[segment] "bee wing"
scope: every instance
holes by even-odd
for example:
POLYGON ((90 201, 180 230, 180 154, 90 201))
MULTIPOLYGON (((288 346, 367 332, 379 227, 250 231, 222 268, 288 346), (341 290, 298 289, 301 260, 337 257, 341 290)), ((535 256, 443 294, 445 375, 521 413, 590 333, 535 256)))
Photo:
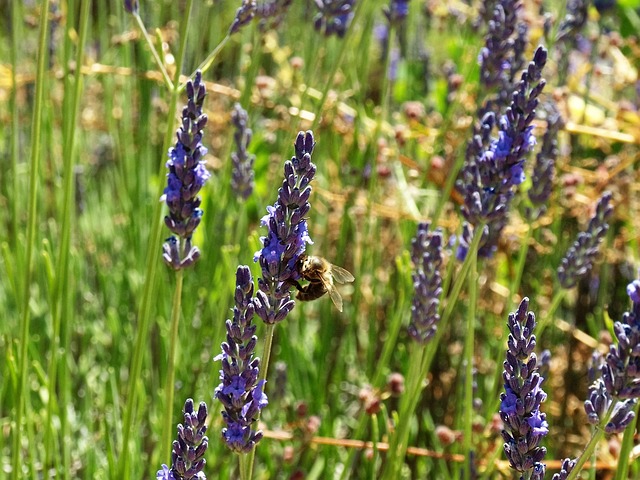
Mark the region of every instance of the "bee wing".
POLYGON ((336 288, 333 282, 333 276, 329 275, 324 275, 320 277, 320 280, 335 306, 341 313, 343 310, 343 303, 342 298, 340 294, 336 288))
POLYGON ((331 273, 336 282, 341 284, 354 282, 355 278, 350 272, 343 268, 335 265, 332 265, 331 273))
POLYGON ((343 311, 343 303, 342 298, 340 294, 336 288, 332 285, 330 289, 329 287, 327 290, 329 294, 332 301, 338 310, 341 312, 343 311))

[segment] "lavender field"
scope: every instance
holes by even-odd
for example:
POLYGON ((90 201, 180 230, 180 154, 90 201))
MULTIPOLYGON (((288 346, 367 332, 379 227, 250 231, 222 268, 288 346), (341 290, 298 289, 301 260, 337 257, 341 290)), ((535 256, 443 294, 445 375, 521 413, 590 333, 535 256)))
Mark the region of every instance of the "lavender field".
POLYGON ((640 0, 256 0, 160 1, 0 0, 0 455, 0 479, 438 479, 640 479, 640 32, 640 0))

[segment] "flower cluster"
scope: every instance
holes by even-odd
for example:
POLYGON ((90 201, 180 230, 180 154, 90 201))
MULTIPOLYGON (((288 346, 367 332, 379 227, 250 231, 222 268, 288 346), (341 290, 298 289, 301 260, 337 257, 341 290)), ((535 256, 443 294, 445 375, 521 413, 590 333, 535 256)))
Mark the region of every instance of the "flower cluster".
POLYGON ((552 480, 566 480, 576 464, 577 461, 567 458, 563 460, 561 467, 560 472, 553 475, 552 480))
POLYGON ((585 409, 590 423, 597 424, 604 420, 608 411, 613 407, 611 414, 604 427, 606 433, 620 433, 636 418, 633 410, 640 396, 640 280, 635 280, 627 286, 627 292, 632 302, 632 310, 624 313, 621 320, 614 323, 614 331, 618 345, 611 345, 609 351, 601 368, 601 377, 594 382, 589 389, 589 397, 585 403, 585 409))
POLYGON ((162 469, 157 472, 157 480, 207 480, 202 470, 206 463, 204 456, 208 446, 208 439, 205 435, 207 429, 206 425, 207 411, 206 403, 201 402, 197 411, 194 411, 194 403, 192 399, 187 399, 183 408, 184 423, 178 425, 178 435, 172 446, 172 467, 170 468, 163 464, 162 469))
POLYGON ((494 8, 493 15, 488 24, 488 31, 485 37, 485 46, 481 49, 478 59, 480 66, 480 80, 487 89, 499 88, 499 91, 506 92, 512 91, 513 78, 523 66, 523 54, 526 43, 527 29, 525 23, 518 23, 518 17, 523 7, 521 0, 499 0, 494 8))
MULTIPOLYGON (((524 181, 524 164, 526 159, 536 142, 532 132, 533 128, 532 122, 539 102, 538 98, 546 83, 540 76, 547 59, 547 50, 540 46, 535 52, 533 60, 522 74, 520 82, 513 94, 511 103, 498 122, 498 138, 491 135, 496 124, 496 115, 492 112, 485 113, 480 124, 467 148, 467 157, 456 185, 457 189, 464 198, 462 213, 468 223, 476 227, 484 222, 486 226, 478 255, 485 257, 491 256, 496 248, 497 241, 507 221, 508 210, 512 199, 515 195, 514 188, 524 181)), ((463 234, 458 252, 458 258, 465 258, 471 229, 468 224, 465 228, 468 234, 463 234)))
POLYGON ((255 0, 243 0, 241 6, 237 9, 235 17, 229 29, 229 36, 241 30, 241 28, 250 22, 254 18, 256 10, 256 4, 255 0))
POLYGON ((530 212, 530 216, 538 218, 545 211, 547 202, 550 196, 552 191, 555 172, 555 164, 558 154, 558 145, 557 138, 559 130, 564 127, 564 122, 554 103, 549 102, 546 106, 547 114, 547 127, 542 140, 542 145, 534 164, 532 176, 532 185, 528 192, 529 199, 535 208, 535 212, 530 212))
POLYGON ((290 289, 293 281, 300 278, 296 265, 300 257, 304 253, 307 243, 312 244, 305 218, 310 209, 309 199, 311 192, 310 183, 316 174, 316 166, 310 161, 315 143, 312 131, 299 132, 295 144, 295 156, 284 164, 284 179, 275 204, 267 208, 268 214, 262 218, 262 225, 269 227, 267 235, 261 238, 263 248, 255 254, 254 261, 259 261, 262 271, 262 278, 258 279, 258 291, 256 295, 256 313, 265 323, 272 324, 282 321, 296 304, 291 298, 290 289))
POLYGON ((186 86, 188 101, 182 112, 182 125, 177 131, 177 142, 169 151, 167 185, 162 198, 166 203, 170 213, 164 219, 167 227, 175 234, 166 241, 163 247, 163 257, 166 263, 176 271, 193 265, 200 255, 198 248, 191 245, 191 239, 194 231, 200 223, 203 212, 199 207, 201 200, 197 195, 210 176, 202 159, 207 151, 201 142, 207 118, 202 109, 206 91, 201 72, 198 70, 193 81, 189 80, 186 86))
POLYGON ((502 433, 504 441, 504 450, 512 468, 521 473, 521 478, 543 480, 546 468, 542 462, 547 450, 539 446, 541 439, 549 432, 545 414, 540 412, 540 405, 546 398, 546 394, 541 387, 543 379, 538 372, 537 359, 535 352, 536 338, 533 332, 536 325, 534 313, 528 311, 529 300, 525 297, 520 304, 516 312, 511 313, 508 319, 509 337, 503 374, 505 393, 501 394, 500 416, 504 425, 502 433))
POLYGON ((433 232, 429 232, 430 223, 419 223, 416 236, 412 241, 412 260, 415 266, 413 277, 415 292, 411 312, 411 322, 408 328, 409 335, 417 341, 424 344, 430 340, 435 333, 440 317, 438 312, 442 288, 442 279, 439 271, 442 263, 442 233, 440 229, 433 232))
POLYGON ((406 19, 409 13, 409 6, 410 0, 391 0, 388 6, 383 7, 383 12, 390 24, 399 25, 403 23, 406 19))
POLYGON ((610 205, 612 196, 610 192, 605 192, 596 205, 596 210, 594 215, 590 221, 586 231, 579 233, 577 239, 562 260, 557 272, 559 281, 562 287, 568 289, 573 287, 577 284, 578 280, 589 272, 592 266, 600 246, 609 227, 607 221, 612 213, 613 209, 610 205))
POLYGON ((248 126, 248 116, 246 111, 237 103, 232 112, 231 120, 235 128, 234 139, 236 146, 236 151, 231 153, 232 164, 233 166, 231 184, 233 191, 244 200, 250 196, 254 187, 254 177, 253 166, 255 157, 247 152, 247 149, 252 137, 252 131, 248 126))
POLYGON ((265 381, 258 381, 259 373, 260 359, 253 356, 257 341, 255 334, 256 325, 252 323, 255 308, 253 296, 254 290, 253 280, 248 266, 239 266, 236 273, 235 305, 233 311, 233 319, 226 321, 227 336, 226 341, 222 343, 222 353, 214 359, 222 362, 220 373, 221 382, 215 390, 214 397, 220 400, 225 410, 221 413, 227 427, 222 429, 222 437, 229 448, 235 452, 244 453, 250 452, 262 436, 262 432, 253 430, 252 426, 257 420, 261 411, 269 402, 263 390, 265 381))
POLYGON ((330 36, 334 34, 341 38, 345 35, 353 16, 353 12, 355 0, 315 0, 316 5, 319 10, 314 19, 314 26, 316 30, 322 33, 326 36, 330 36))

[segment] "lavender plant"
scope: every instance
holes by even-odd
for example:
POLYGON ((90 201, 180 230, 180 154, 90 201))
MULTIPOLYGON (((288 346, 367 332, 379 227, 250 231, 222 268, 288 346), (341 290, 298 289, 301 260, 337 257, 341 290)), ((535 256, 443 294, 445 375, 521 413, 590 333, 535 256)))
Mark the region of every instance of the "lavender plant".
POLYGON ((202 80, 202 74, 198 70, 193 81, 189 80, 186 85, 188 101, 182 112, 182 124, 176 133, 177 141, 169 151, 167 183, 162 199, 166 202, 169 212, 165 219, 165 224, 174 235, 167 240, 163 246, 163 258, 166 264, 175 270, 184 269, 194 264, 200 256, 200 250, 191 243, 193 233, 200 223, 203 213, 199 207, 202 200, 197 195, 210 176, 202 159, 208 150, 202 145, 203 130, 208 120, 202 109, 206 92, 206 88, 202 80))
POLYGON ((314 18, 314 26, 316 30, 322 33, 326 36, 336 35, 341 38, 345 35, 353 16, 353 11, 356 0, 314 0, 319 11, 314 18))
MULTIPOLYGON (((567 475, 557 478, 570 480, 575 479, 584 465, 592 455, 603 435, 623 432, 635 419, 634 409, 640 396, 640 280, 633 280, 626 289, 632 304, 631 310, 624 313, 621 321, 616 321, 613 328, 617 343, 610 346, 609 351, 600 367, 600 377, 595 380, 589 388, 589 396, 584 405, 588 421, 595 426, 591 439, 580 456, 575 460, 570 462, 574 465, 567 475)), ((618 471, 627 469, 628 452, 622 451, 618 471)))
POLYGON ((504 450, 511 467, 520 473, 520 480, 543 479, 547 468, 542 462, 547 450, 539 445, 542 439, 549 432, 545 414, 540 412, 540 404, 546 400, 546 394, 541 387, 543 379, 538 372, 537 359, 535 352, 536 338, 533 332, 536 325, 534 312, 527 311, 529 304, 529 299, 525 297, 521 302, 516 312, 510 314, 508 320, 509 336, 503 375, 505 393, 501 394, 500 416, 504 425, 502 433, 504 441, 504 450))
POLYGON ((496 118, 493 112, 484 113, 480 126, 468 146, 466 160, 455 186, 464 198, 462 213, 466 221, 458 252, 458 258, 462 259, 466 256, 473 227, 484 225, 483 238, 477 255, 485 257, 491 256, 495 250, 499 236, 507 223, 510 204, 515 194, 515 188, 525 180, 524 167, 527 156, 535 144, 532 122, 535 116, 535 110, 539 102, 538 98, 546 83, 540 76, 547 59, 547 50, 540 46, 535 52, 533 60, 522 74, 520 82, 513 94, 511 104, 499 121, 497 139, 490 136, 496 124, 496 118))
POLYGON ((610 192, 605 192, 596 205, 596 209, 594 215, 591 219, 585 232, 579 233, 577 238, 572 247, 570 247, 558 268, 557 273, 560 284, 564 289, 569 289, 575 286, 580 278, 584 276, 590 271, 601 244, 608 230, 609 226, 607 222, 612 213, 613 209, 610 203, 612 196, 610 192))
POLYGON ((208 446, 208 438, 205 434, 207 429, 206 423, 207 413, 207 407, 205 402, 201 402, 197 411, 194 410, 193 400, 189 398, 185 402, 183 411, 184 424, 178 424, 178 435, 172 446, 172 463, 170 468, 164 464, 155 477, 159 480, 207 480, 203 470, 206 464, 204 456, 208 446))
POLYGON ((283 321, 295 304, 290 295, 291 282, 300 278, 295 264, 304 252, 307 244, 313 243, 308 232, 306 217, 310 209, 309 199, 311 192, 310 183, 316 174, 316 166, 310 161, 315 143, 312 131, 299 132, 295 144, 295 156, 284 164, 284 179, 275 204, 267 208, 268 214, 263 217, 261 223, 268 228, 267 235, 261 238, 263 248, 255 254, 254 261, 258 261, 262 270, 262 277, 258 279, 258 291, 256 295, 256 313, 266 324, 274 324, 283 321))
MULTIPOLYGON (((519 71, 518 65, 522 66, 521 58, 526 42, 515 42, 514 34, 519 25, 525 26, 522 23, 518 24, 518 17, 522 8, 522 2, 518 0, 500 0, 495 4, 492 17, 488 24, 488 31, 485 37, 485 46, 481 49, 478 59, 480 66, 480 79, 485 88, 490 89, 497 88, 501 91, 512 92, 512 77, 519 71), (515 46, 519 46, 519 50, 517 52, 515 46)), ((524 33, 526 39, 526 29, 524 33)))
POLYGON ((412 241, 412 260, 415 266, 413 277, 415 292, 411 312, 411 320, 408 330, 409 335, 418 342, 424 344, 433 338, 440 317, 439 312, 440 298, 442 294, 442 279, 439 271, 442 263, 442 232, 440 228, 433 232, 429 232, 430 223, 422 222, 418 226, 416 236, 412 241))
POLYGON ((546 205, 551 195, 555 173, 555 164, 558 153, 558 145, 557 138, 559 130, 564 127, 564 122, 554 103, 549 102, 545 105, 547 112, 547 127, 543 136, 541 149, 536 156, 536 160, 533 167, 532 179, 531 186, 527 193, 534 209, 528 212, 530 218, 538 218, 546 209, 546 205))
POLYGON ((226 427, 222 429, 222 436, 227 446, 232 450, 239 453, 249 453, 262 437, 262 432, 254 429, 253 425, 257 420, 261 411, 269 402, 263 390, 265 380, 258 381, 260 370, 260 359, 253 356, 257 342, 256 325, 252 323, 255 309, 253 296, 254 286, 250 270, 248 266, 238 266, 236 273, 235 304, 232 319, 226 321, 227 339, 222 344, 222 353, 213 360, 221 360, 220 383, 213 396, 220 401, 225 409, 222 414, 226 427))
POLYGON ((231 185, 234 192, 243 200, 247 200, 254 188, 254 177, 253 166, 255 157, 248 153, 247 149, 252 137, 252 131, 248 126, 248 116, 246 111, 238 103, 233 108, 231 119, 235 128, 234 139, 236 147, 236 151, 231 153, 232 164, 233 168, 232 173, 231 185))

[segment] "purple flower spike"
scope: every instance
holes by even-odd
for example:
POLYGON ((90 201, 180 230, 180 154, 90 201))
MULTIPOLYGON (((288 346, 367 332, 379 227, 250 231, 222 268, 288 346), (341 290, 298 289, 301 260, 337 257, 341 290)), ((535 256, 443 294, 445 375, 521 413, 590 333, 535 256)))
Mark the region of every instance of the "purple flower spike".
POLYGON ((576 460, 572 460, 566 457, 563 461, 560 472, 553 475, 552 480, 566 480, 576 464, 576 460))
POLYGON ((590 271, 601 244, 608 230, 609 226, 607 222, 612 213, 613 209, 610 204, 612 196, 610 192, 605 192, 599 201, 596 207, 596 212, 590 221, 586 231, 579 234, 577 239, 562 260, 557 272, 559 281, 562 287, 568 289, 573 287, 577 284, 578 280, 590 271))
POLYGON ((640 304, 640 280, 634 280, 634 281, 630 283, 627 287, 627 293, 634 304, 640 304))
POLYGON ((253 191, 254 185, 254 177, 253 166, 255 157, 248 153, 247 149, 252 137, 252 131, 248 126, 248 114, 239 104, 235 104, 231 119, 235 128, 234 139, 236 146, 236 151, 231 154, 233 167, 231 185, 234 192, 243 200, 247 200, 253 191))
POLYGON ((241 28, 250 22, 254 17, 256 9, 256 4, 255 0, 243 0, 241 6, 237 9, 235 18, 231 25, 229 29, 229 35, 236 33, 241 30, 241 28))
POLYGON ((304 252, 307 244, 313 244, 308 232, 306 217, 310 209, 309 199, 311 192, 310 183, 316 174, 316 166, 310 161, 315 144, 313 132, 299 132, 295 144, 295 156, 284 164, 284 179, 275 204, 267 208, 268 214, 262 218, 262 224, 268 228, 267 236, 260 238, 264 247, 255 254, 254 261, 258 261, 262 270, 262 278, 258 279, 258 291, 256 295, 256 314, 266 323, 271 324, 283 321, 295 304, 290 295, 292 282, 300 278, 296 265, 300 257, 304 252))
POLYGON ((429 232, 430 223, 419 223, 416 236, 412 242, 412 258, 415 268, 413 278, 415 291, 411 313, 411 322, 408 328, 409 335, 419 343, 425 344, 434 336, 440 317, 438 312, 442 290, 442 279, 439 271, 442 263, 442 246, 443 240, 441 228, 433 232, 429 232))
POLYGON ((136 14, 138 11, 139 5, 138 0, 124 0, 124 4, 125 10, 129 13, 136 14))
POLYGON ((390 24, 401 25, 406 19, 409 13, 409 6, 410 0, 391 0, 388 6, 383 7, 383 12, 390 24))
POLYGON ((187 399, 183 408, 184 423, 178 425, 178 435, 172 446, 172 465, 170 469, 163 464, 162 469, 157 472, 157 480, 207 480, 203 470, 206 463, 204 456, 208 446, 208 439, 205 435, 207 428, 205 424, 208 413, 206 403, 201 402, 197 411, 194 410, 194 404, 192 399, 187 399))
POLYGON ((334 34, 341 38, 345 36, 347 30, 352 19, 355 2, 355 0, 314 0, 319 12, 314 19, 314 26, 316 30, 322 33, 326 36, 330 36, 334 34))
POLYGON ((256 326, 252 321, 255 309, 253 296, 254 286, 249 267, 239 266, 236 273, 235 306, 233 310, 233 319, 226 322, 227 334, 226 342, 221 343, 222 353, 213 360, 221 360, 220 378, 221 382, 213 394, 222 404, 225 410, 221 413, 226 425, 222 430, 222 436, 229 449, 239 453, 249 453, 262 437, 262 432, 252 428, 259 416, 260 412, 268 403, 267 397, 263 391, 265 381, 258 381, 260 363, 260 359, 254 356, 254 350, 257 343, 256 326))
MULTIPOLYGON (((468 224, 476 227, 481 223, 486 223, 486 228, 477 255, 490 258, 497 247, 497 241, 508 220, 508 211, 517 186, 524 181, 524 164, 535 143, 532 124, 539 101, 538 98, 546 83, 541 77, 542 71, 547 59, 547 50, 539 46, 527 69, 522 72, 521 79, 513 94, 511 104, 497 122, 496 114, 490 111, 484 114, 467 149, 466 160, 455 187, 465 199, 461 211, 468 224), (494 127, 498 127, 498 138, 491 136, 494 127)), ((472 236, 470 226, 466 226, 466 235, 462 235, 458 257, 466 252, 468 241, 472 236)))
POLYGON ((500 87, 511 91, 512 77, 521 67, 522 63, 515 69, 513 63, 518 61, 517 56, 523 52, 515 52, 514 47, 516 43, 513 37, 517 27, 519 13, 523 6, 520 0, 499 0, 494 8, 492 17, 488 24, 488 30, 485 40, 485 45, 481 50, 478 59, 480 66, 480 79, 486 88, 500 87))
POLYGON ((623 313, 622 320, 614 323, 614 331, 617 343, 611 346, 600 368, 601 377, 596 379, 589 389, 589 398, 585 401, 584 406, 589 422, 593 424, 598 424, 604 420, 604 416, 613 402, 616 402, 611 416, 604 427, 606 433, 620 433, 634 420, 635 416, 633 409, 640 396, 640 299, 637 295, 640 291, 640 280, 634 280, 627 289, 633 303, 631 311, 623 313))
POLYGON ((200 223, 203 213, 200 207, 201 199, 197 195, 210 176, 202 159, 208 150, 202 145, 203 129, 208 121, 202 109, 206 91, 201 72, 197 71, 193 81, 189 80, 186 86, 188 101, 182 112, 182 126, 176 131, 177 139, 175 146, 169 149, 169 160, 166 165, 169 170, 167 177, 167 185, 161 200, 165 201, 170 212, 165 218, 165 225, 175 234, 163 245, 163 258, 168 265, 175 270, 183 269, 195 263, 200 254, 198 248, 191 245, 191 239, 194 231, 200 223))
POLYGON ((542 462, 547 450, 539 446, 541 439, 549 432, 545 414, 540 412, 540 404, 546 400, 546 394, 541 387, 544 379, 538 374, 537 359, 535 354, 536 338, 533 332, 536 325, 534 313, 527 311, 529 300, 525 297, 520 304, 517 311, 509 315, 508 326, 510 331, 503 374, 505 393, 501 394, 500 416, 504 425, 502 433, 504 441, 504 450, 512 468, 522 474, 521 478, 543 479, 546 468, 542 462))
POLYGON ((564 122, 554 103, 549 102, 546 106, 547 114, 547 128, 542 140, 542 146, 538 154, 533 168, 532 183, 531 187, 528 192, 529 199, 536 209, 530 213, 530 217, 538 218, 545 211, 547 201, 551 195, 555 173, 555 164, 558 154, 558 144, 557 139, 558 133, 564 126, 564 122))

